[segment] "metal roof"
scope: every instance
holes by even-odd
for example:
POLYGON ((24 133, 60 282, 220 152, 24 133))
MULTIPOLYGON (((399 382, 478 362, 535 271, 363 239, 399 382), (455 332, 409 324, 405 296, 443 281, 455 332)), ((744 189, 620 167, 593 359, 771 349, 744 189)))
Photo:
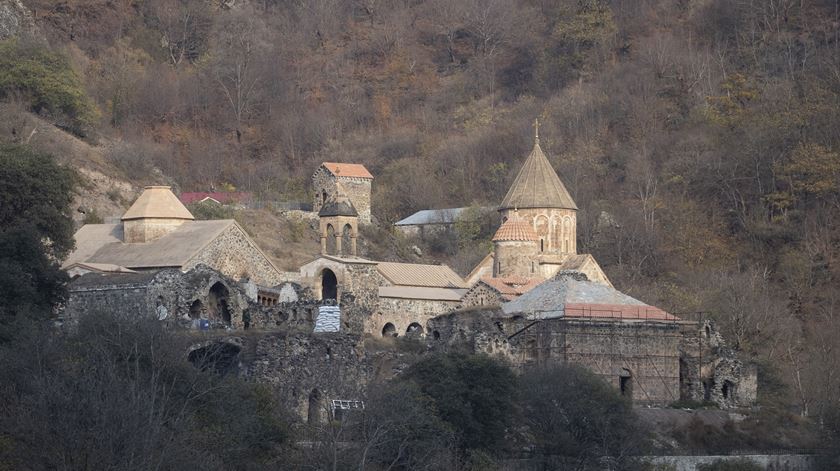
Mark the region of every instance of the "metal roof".
POLYGON ((526 160, 501 204, 499 209, 530 208, 560 208, 577 210, 577 207, 567 190, 541 149, 537 137, 532 151, 526 160))
POLYGON ((122 220, 153 218, 194 220, 194 217, 172 192, 170 186, 147 186, 142 193, 122 217, 122 220))
POLYGON ((446 288, 467 288, 462 278, 449 267, 445 265, 432 265, 386 262, 380 262, 377 266, 378 271, 393 285, 446 288))
POLYGON ((387 286, 385 287, 380 287, 378 291, 380 297, 390 298, 411 299, 437 300, 442 301, 460 301, 467 290, 459 288, 454 289, 450 288, 425 287, 409 286, 387 286))
POLYGON ((395 223, 396 226, 418 225, 441 224, 450 224, 455 222, 467 208, 464 207, 460 208, 429 209, 419 211, 395 223))
POLYGON ((227 229, 236 224, 234 220, 211 220, 207 221, 191 221, 183 223, 171 232, 151 242, 143 243, 122 243, 122 224, 104 224, 84 225, 75 235, 77 249, 69 256, 65 267, 78 262, 116 265, 129 268, 145 268, 182 267, 198 252, 227 229))

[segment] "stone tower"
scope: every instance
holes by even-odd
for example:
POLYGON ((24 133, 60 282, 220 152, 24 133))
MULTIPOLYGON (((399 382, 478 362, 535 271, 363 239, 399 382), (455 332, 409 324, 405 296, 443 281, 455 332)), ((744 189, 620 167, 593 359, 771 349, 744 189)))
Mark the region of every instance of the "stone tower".
POLYGON ((313 212, 319 213, 322 207, 330 201, 340 196, 347 198, 351 202, 358 214, 359 221, 363 224, 371 224, 371 191, 373 176, 363 165, 359 164, 324 162, 313 174, 312 179, 314 195, 313 200, 313 212))
POLYGON ((492 240, 494 244, 494 256, 493 277, 505 277, 516 276, 530 278, 538 276, 537 257, 539 250, 539 238, 529 223, 522 218, 515 209, 511 216, 500 226, 492 240))
POLYGON ((329 200, 320 207, 319 214, 321 241, 321 251, 322 255, 349 256, 355 257, 357 253, 357 245, 359 214, 350 199, 345 196, 339 195, 329 200))
POLYGON ((142 243, 151 242, 173 231, 186 221, 193 221, 194 217, 172 192, 170 186, 147 186, 140 196, 121 218, 123 225, 124 243, 142 243))
POLYGON ((538 237, 538 252, 549 254, 576 254, 576 218, 577 206, 540 147, 538 123, 535 123, 536 130, 534 147, 519 172, 499 208, 503 222, 509 220, 512 212, 518 210, 520 216, 531 225, 538 237))

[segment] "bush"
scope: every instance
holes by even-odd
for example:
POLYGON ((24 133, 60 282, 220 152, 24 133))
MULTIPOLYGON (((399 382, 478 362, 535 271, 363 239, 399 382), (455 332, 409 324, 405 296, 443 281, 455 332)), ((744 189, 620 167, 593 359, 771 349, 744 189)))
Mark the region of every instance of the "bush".
POLYGON ((78 77, 65 57, 48 49, 42 45, 24 43, 14 39, 0 41, 0 98, 7 98, 14 95, 21 95, 27 100, 30 108, 33 112, 46 115, 56 120, 58 125, 80 136, 84 136, 99 118, 98 110, 86 94, 78 77))
POLYGON ((192 213, 196 220, 209 220, 234 219, 234 210, 230 207, 211 201, 204 201, 188 205, 188 209, 192 213))

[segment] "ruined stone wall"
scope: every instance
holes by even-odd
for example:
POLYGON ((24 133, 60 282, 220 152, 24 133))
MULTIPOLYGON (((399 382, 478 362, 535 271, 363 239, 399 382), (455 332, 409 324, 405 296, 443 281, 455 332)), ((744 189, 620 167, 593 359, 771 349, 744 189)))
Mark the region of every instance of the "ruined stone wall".
POLYGON ((428 321, 436 316, 454 311, 459 307, 460 301, 422 300, 416 299, 388 298, 384 297, 379 299, 379 309, 371 316, 366 324, 366 332, 376 336, 382 335, 384 326, 389 323, 395 327, 394 333, 398 336, 405 336, 410 325, 414 323, 419 324, 422 330, 414 334, 424 335, 428 333, 428 321))
POLYGON ((186 271, 200 264, 204 264, 216 269, 232 279, 239 280, 243 278, 248 278, 260 285, 269 287, 277 285, 288 280, 288 274, 281 273, 251 241, 242 228, 237 224, 233 224, 215 239, 198 254, 187 262, 182 269, 186 271))
POLYGON ((482 282, 479 282, 468 290, 466 294, 462 297, 461 304, 463 308, 488 306, 498 306, 504 301, 498 291, 482 282))
POLYGON ((681 338, 679 346, 681 353, 682 396, 688 400, 714 402, 721 408, 744 407, 752 405, 757 400, 757 369, 755 365, 746 363, 740 359, 735 351, 730 348, 717 330, 714 323, 709 320, 701 320, 695 323, 686 323, 681 330, 681 338))
POLYGON ((340 184, 342 194, 350 200, 359 214, 359 221, 364 224, 371 224, 371 192, 372 180, 363 178, 337 177, 321 165, 312 176, 313 194, 313 212, 318 213, 325 202, 338 196, 340 184))

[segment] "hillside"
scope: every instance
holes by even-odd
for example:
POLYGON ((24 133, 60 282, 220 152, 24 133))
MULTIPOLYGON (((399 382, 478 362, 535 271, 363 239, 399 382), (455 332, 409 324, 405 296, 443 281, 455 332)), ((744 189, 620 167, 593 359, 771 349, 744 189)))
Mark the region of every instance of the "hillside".
MULTIPOLYGON (((579 252, 592 252, 619 289, 674 312, 703 311, 716 320, 733 344, 762 364, 762 377, 787 385, 774 400, 800 414, 822 418, 838 403, 840 375, 824 373, 838 362, 840 239, 840 6, 836 0, 745 2, 726 0, 573 0, 357 1, 65 0, 20 0, 34 22, 0 43, 0 96, 5 101, 0 138, 45 149, 80 169, 87 179, 78 204, 102 217, 115 217, 143 184, 166 183, 188 192, 230 186, 271 201, 309 201, 309 176, 321 161, 361 162, 375 175, 373 212, 381 227, 370 229, 365 252, 383 258, 412 257, 414 241, 394 237, 387 225, 419 209, 498 204, 531 146, 534 118, 540 118, 542 145, 578 205, 579 252), (61 78, 46 84, 30 79, 44 68, 61 78)), ((288 270, 318 248, 314 232, 267 210, 238 215, 277 264, 288 270)), ((478 231, 422 247, 425 260, 445 261, 461 269, 481 258, 489 233, 478 231)))

